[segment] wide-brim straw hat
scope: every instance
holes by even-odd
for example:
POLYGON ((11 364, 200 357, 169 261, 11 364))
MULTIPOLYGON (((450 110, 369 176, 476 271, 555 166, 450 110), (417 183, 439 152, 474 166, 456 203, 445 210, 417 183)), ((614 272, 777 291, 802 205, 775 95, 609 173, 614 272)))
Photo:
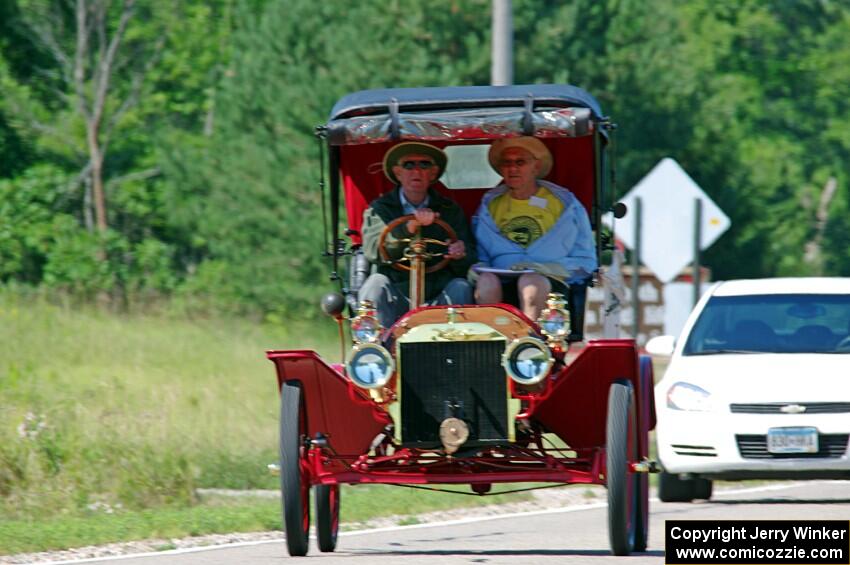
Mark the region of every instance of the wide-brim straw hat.
POLYGON ((432 158, 439 169, 439 174, 435 177, 435 181, 441 176, 445 170, 448 158, 445 153, 437 147, 430 144, 419 142, 404 142, 390 148, 385 154, 383 162, 383 169, 386 176, 396 185, 400 184, 393 171, 392 168, 397 165, 400 159, 406 155, 415 154, 426 155, 432 158))
POLYGON ((545 177, 551 170, 553 163, 553 159, 551 153, 544 143, 535 137, 525 136, 526 137, 507 138, 499 139, 493 142, 489 150, 488 158, 492 168, 498 173, 501 174, 499 166, 502 154, 506 149, 514 147, 522 148, 528 152, 541 163, 538 178, 545 177))

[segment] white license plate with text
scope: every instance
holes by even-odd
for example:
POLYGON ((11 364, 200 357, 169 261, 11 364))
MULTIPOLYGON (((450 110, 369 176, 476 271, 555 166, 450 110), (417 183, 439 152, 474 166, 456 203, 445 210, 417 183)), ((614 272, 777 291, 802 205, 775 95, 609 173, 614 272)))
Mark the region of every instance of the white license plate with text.
POLYGON ((784 427, 782 428, 769 428, 767 436, 767 449, 769 453, 775 453, 779 454, 790 453, 814 453, 818 452, 818 436, 817 429, 812 427, 784 427))

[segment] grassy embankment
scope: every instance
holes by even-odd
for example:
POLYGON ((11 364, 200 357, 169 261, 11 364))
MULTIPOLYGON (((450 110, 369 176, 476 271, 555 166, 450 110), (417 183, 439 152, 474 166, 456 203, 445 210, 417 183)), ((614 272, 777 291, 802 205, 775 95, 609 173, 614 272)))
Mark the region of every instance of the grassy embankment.
MULTIPOLYGON (((277 489, 277 479, 266 474, 266 464, 277 460, 278 397, 272 364, 264 359, 264 349, 314 347, 334 361, 340 355, 334 325, 325 320, 309 325, 268 326, 243 320, 191 319, 166 314, 121 316, 92 309, 74 309, 47 304, 43 300, 0 293, 0 555, 143 538, 166 538, 219 532, 279 529, 280 510, 278 501, 249 498, 233 500, 199 498, 197 488, 277 489)), ((387 514, 407 514, 447 507, 518 499, 516 495, 482 498, 431 493, 381 486, 347 487, 343 495, 343 521, 352 522, 387 514)))

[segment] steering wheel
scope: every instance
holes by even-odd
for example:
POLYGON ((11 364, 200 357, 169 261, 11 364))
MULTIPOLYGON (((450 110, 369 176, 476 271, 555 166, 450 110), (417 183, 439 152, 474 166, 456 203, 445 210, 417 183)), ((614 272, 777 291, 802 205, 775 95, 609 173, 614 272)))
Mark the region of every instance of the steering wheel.
MULTIPOLYGON (((402 263, 402 261, 411 261, 413 254, 409 245, 405 250, 403 258, 396 260, 390 258, 386 248, 385 240, 388 234, 400 225, 410 220, 415 219, 415 215, 404 215, 392 221, 384 228, 379 237, 378 244, 378 251, 381 258, 384 262, 391 263, 396 270, 407 271, 413 270, 411 265, 402 263)), ((451 259, 443 253, 433 253, 423 252, 425 260, 437 257, 443 257, 439 262, 427 268, 424 272, 431 273, 443 269, 451 259)), ((434 244, 448 247, 449 243, 431 238, 413 238, 398 239, 399 242, 409 244, 413 242, 424 244, 434 244)), ((433 223, 443 229, 449 237, 450 242, 457 242, 457 234, 449 224, 439 218, 435 218, 433 223)), ((420 226, 414 236, 422 231, 420 226)))

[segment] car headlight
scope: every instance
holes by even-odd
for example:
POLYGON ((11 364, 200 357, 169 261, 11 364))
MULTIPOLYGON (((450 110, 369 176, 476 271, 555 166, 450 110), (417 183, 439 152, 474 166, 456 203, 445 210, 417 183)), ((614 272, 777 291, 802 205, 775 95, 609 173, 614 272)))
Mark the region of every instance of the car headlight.
POLYGON ((545 343, 539 339, 532 337, 524 337, 513 341, 506 349, 502 361, 503 366, 508 375, 517 383, 525 385, 532 385, 540 382, 547 376, 554 362, 551 352, 545 343))
POLYGON ((373 343, 378 342, 382 328, 376 317, 374 306, 369 301, 364 301, 360 303, 357 312, 357 316, 351 320, 350 325, 352 339, 357 343, 373 343))
POLYGON ((357 345, 353 348, 346 366, 347 374, 354 384, 362 388, 373 389, 385 386, 394 372, 394 362, 391 354, 383 346, 372 343, 363 343, 357 345))
POLYGON ((711 394, 707 391, 695 385, 684 382, 676 382, 670 388, 667 393, 667 406, 675 410, 692 411, 709 411, 711 408, 711 394))
POLYGON ((537 321, 543 334, 547 336, 550 340, 561 340, 570 333, 570 319, 569 312, 565 309, 566 305, 566 301, 561 293, 550 293, 547 300, 546 307, 541 313, 537 321))

